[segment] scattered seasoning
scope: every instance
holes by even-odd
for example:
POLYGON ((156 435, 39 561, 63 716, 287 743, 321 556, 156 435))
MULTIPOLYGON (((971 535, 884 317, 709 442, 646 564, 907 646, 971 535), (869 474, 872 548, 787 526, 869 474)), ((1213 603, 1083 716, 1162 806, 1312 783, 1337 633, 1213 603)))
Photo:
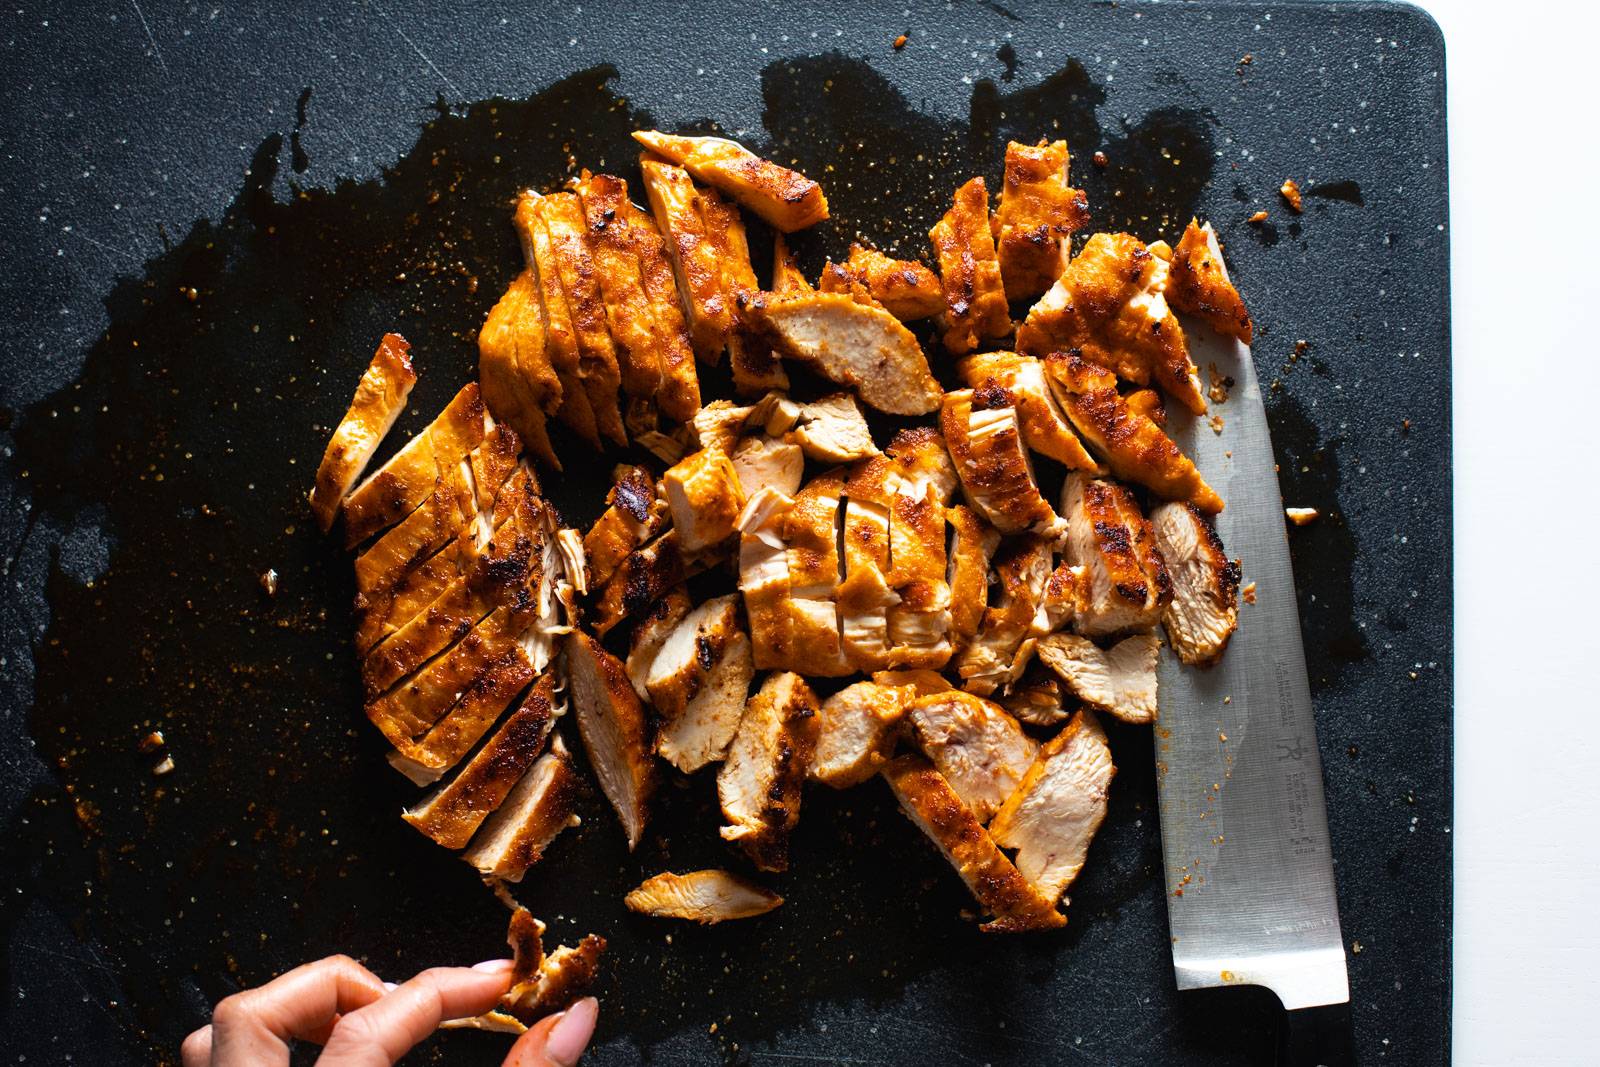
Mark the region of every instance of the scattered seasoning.
POLYGON ((268 596, 275 596, 278 589, 279 577, 275 569, 269 568, 259 576, 259 580, 263 589, 268 596))
POLYGON ((1108 159, 1106 155, 1103 151, 1098 150, 1093 153, 1092 160, 1095 166, 1103 168, 1108 165, 1108 159))
POLYGON ((1361 954, 1364 947, 1361 942, 1357 940, 1352 942, 1352 954, 1361 954))
POLYGON ((1265 209, 1257 211, 1249 217, 1247 221, 1251 224, 1260 224, 1265 223, 1268 219, 1268 213, 1265 209))
POLYGON ((1407 418, 1402 420, 1402 431, 1408 433, 1411 427, 1411 420, 1407 418))
POLYGON ((1280 187, 1280 192, 1284 199, 1292 210, 1297 213, 1302 212, 1302 200, 1298 183, 1292 178, 1287 178, 1280 187))
POLYGON ((164 734, 159 730, 153 730, 139 740, 137 747, 140 752, 146 754, 152 754, 165 746, 164 734))
POLYGON ((1215 415, 1209 420, 1209 424, 1214 433, 1220 436, 1223 431, 1225 424, 1224 419, 1219 415, 1215 415))
POLYGON ((908 34, 902 33, 896 37, 893 43, 893 48, 896 50, 902 50, 908 41, 908 34))
POLYGON ((1247 52, 1239 59, 1237 65, 1240 67, 1250 66, 1253 62, 1253 53, 1249 53, 1247 52))
POLYGON ((1216 404, 1225 404, 1229 397, 1229 392, 1235 384, 1235 379, 1219 371, 1215 363, 1211 363, 1208 367, 1210 382, 1207 392, 1209 399, 1216 404))
POLYGON ((168 756, 164 758, 153 768, 152 773, 157 776, 162 776, 172 772, 175 766, 172 757, 168 756))
POLYGON ((1253 581, 1241 588, 1241 595, 1245 602, 1253 605, 1256 601, 1257 584, 1253 581))
POLYGON ((1316 520, 1319 516, 1317 509, 1309 507, 1286 507, 1285 513, 1290 522, 1298 526, 1305 526, 1316 520))

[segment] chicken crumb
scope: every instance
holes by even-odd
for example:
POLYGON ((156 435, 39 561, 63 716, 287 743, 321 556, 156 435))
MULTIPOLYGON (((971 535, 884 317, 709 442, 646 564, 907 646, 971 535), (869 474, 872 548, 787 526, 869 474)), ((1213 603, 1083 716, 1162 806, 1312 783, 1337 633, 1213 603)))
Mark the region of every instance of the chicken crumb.
POLYGON ((1230 389, 1234 386, 1235 382, 1233 378, 1220 372, 1214 363, 1208 366, 1210 381, 1207 394, 1212 403, 1223 404, 1228 400, 1230 389))
POLYGON ((1209 420, 1209 424, 1214 433, 1220 436, 1223 431, 1225 424, 1224 419, 1219 415, 1215 415, 1209 420))
POLYGON ((1240 593, 1244 601, 1249 604, 1254 604, 1256 601, 1256 593, 1257 587, 1256 583, 1252 581, 1241 588, 1240 593))
POLYGON ((1290 522, 1298 526, 1305 526, 1315 521, 1319 516, 1317 509, 1309 507, 1286 507, 1285 513, 1290 522))
POLYGON ((278 588, 279 577, 274 568, 269 568, 260 575, 259 580, 262 587, 265 592, 269 597, 275 596, 278 588))
POLYGON ((1092 160, 1095 166, 1103 168, 1108 165, 1108 158, 1104 152, 1098 150, 1093 153, 1092 160))
POLYGON ((1284 181, 1279 190, 1284 199, 1292 210, 1297 213, 1302 212, 1302 198, 1298 184, 1293 178, 1289 178, 1284 181))
POLYGON ((893 43, 893 48, 896 50, 902 50, 908 41, 908 35, 903 33, 896 37, 893 43))
POLYGON ((164 758, 153 768, 152 773, 157 776, 163 776, 173 771, 175 767, 174 762, 170 756, 164 758))
POLYGON ((1264 223, 1268 220, 1269 214, 1265 209, 1257 211, 1250 216, 1247 221, 1251 224, 1260 224, 1264 223))
POLYGON ((1357 940, 1352 942, 1351 950, 1353 954, 1361 954, 1364 947, 1361 942, 1357 940))
POLYGON ((140 752, 146 754, 152 754, 165 746, 164 734, 159 730, 153 730, 144 736, 138 743, 137 747, 140 752))

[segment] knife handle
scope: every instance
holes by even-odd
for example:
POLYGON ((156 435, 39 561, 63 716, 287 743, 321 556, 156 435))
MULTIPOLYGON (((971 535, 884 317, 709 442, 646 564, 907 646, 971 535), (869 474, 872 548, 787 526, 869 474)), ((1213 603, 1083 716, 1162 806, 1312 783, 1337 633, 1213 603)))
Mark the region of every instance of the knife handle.
POLYGON ((1278 1067, 1351 1067, 1355 1062, 1353 1047, 1352 1020, 1349 1003, 1284 1012, 1277 1061, 1278 1067))

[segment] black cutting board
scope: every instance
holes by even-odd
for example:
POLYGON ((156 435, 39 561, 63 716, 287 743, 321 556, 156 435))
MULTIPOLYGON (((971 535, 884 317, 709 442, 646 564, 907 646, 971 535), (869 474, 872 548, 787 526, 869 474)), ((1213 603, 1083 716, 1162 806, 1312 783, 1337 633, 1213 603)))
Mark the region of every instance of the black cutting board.
MULTIPOLYGON (((466 867, 396 818, 409 793, 361 716, 349 644, 350 561, 313 531, 302 498, 327 434, 381 330, 410 336, 421 372, 411 430, 473 373, 471 334, 518 264, 505 204, 516 187, 559 183, 570 163, 631 170, 634 125, 719 127, 801 165, 826 185, 837 220, 798 244, 813 267, 853 231, 914 254, 955 183, 976 172, 995 180, 1006 137, 1067 136, 1098 227, 1173 238, 1192 211, 1216 223, 1252 310, 1286 499, 1324 517, 1291 533, 1323 756, 1359 1047, 1366 1062, 1448 1059, 1451 667, 1448 288, 1443 46, 1435 25, 1414 8, 1385 5, 1128 4, 649 6, 600 3, 533 8, 316 1, 277 8, 80 5, 5 15, 0 177, 7 315, 0 317, 0 432, 5 554, 0 919, 10 992, 0 1013, 0 1046, 33 1062, 146 1063, 171 1052, 217 998, 308 958, 343 949, 387 976, 499 954, 505 914, 466 867), (177 770, 159 779, 135 742, 151 726, 165 730, 177 770), (1276 193, 1287 176, 1308 192, 1299 216, 1276 193), (274 599, 257 582, 269 566, 282 576, 274 599)), ((1276 1004, 1258 989, 1177 995, 1170 972, 1148 732, 1114 733, 1119 772, 1109 816, 1060 935, 993 939, 971 928, 961 886, 873 784, 843 795, 809 792, 780 911, 708 931, 662 925, 623 913, 620 892, 656 869, 737 861, 715 840, 708 782, 668 789, 656 827, 632 858, 597 800, 519 890, 559 941, 592 930, 611 939, 595 1063, 733 1061, 1239 1064, 1268 1062, 1276 1004)), ((547 488, 575 522, 594 516, 606 464, 576 458, 547 488)), ((430 1044, 432 1058, 497 1064, 501 1039, 461 1034, 430 1044)))

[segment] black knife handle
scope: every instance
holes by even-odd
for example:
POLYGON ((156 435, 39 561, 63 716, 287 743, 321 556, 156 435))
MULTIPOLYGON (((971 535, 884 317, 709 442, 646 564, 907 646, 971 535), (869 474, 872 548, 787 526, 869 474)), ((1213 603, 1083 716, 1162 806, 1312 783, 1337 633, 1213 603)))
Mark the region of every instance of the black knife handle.
POLYGON ((1334 1005, 1285 1012, 1280 1034, 1277 1067, 1351 1067, 1354 1063, 1352 1020, 1349 1004, 1334 1005))

